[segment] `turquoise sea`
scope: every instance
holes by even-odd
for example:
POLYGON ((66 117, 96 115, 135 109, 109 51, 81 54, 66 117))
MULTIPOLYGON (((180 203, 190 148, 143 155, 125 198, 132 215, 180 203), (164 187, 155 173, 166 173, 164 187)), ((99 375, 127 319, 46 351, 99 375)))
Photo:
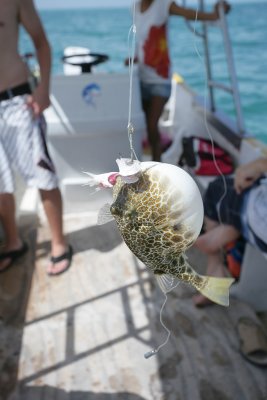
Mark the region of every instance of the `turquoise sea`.
MULTIPOLYGON (((267 26, 266 22, 267 8, 267 2, 261 3, 252 1, 248 4, 232 4, 232 10, 227 18, 232 45, 245 124, 247 133, 267 143, 267 26)), ((65 46, 81 46, 88 47, 93 52, 98 52, 108 54, 110 58, 108 62, 99 66, 98 70, 113 72, 125 70, 123 62, 128 55, 128 32, 133 20, 129 9, 104 9, 53 10, 41 10, 40 14, 53 50, 53 74, 63 74, 63 68, 61 60, 65 46)), ((203 52, 202 40, 190 31, 181 17, 171 17, 170 24, 170 40, 173 71, 182 75, 186 82, 190 86, 201 95, 206 96, 206 74, 202 56, 203 52)), ((220 30, 213 25, 209 30, 209 39, 211 48, 213 78, 223 83, 228 83, 228 75, 223 48, 222 36, 220 30)), ((231 99, 227 93, 217 92, 216 99, 218 106, 231 114, 235 113, 231 99)), ((32 50, 32 44, 23 30, 20 37, 20 48, 21 54, 32 50)), ((195 29, 200 30, 201 26, 198 22, 195 29)))

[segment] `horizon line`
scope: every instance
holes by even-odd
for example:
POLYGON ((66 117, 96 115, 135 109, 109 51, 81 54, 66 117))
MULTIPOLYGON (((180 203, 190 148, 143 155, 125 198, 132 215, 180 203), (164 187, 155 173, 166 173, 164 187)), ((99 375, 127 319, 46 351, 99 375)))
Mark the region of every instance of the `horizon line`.
MULTIPOLYGON (((132 6, 130 5, 120 5, 122 4, 114 5, 89 5, 75 6, 75 4, 70 5, 72 4, 67 5, 66 4, 62 5, 59 5, 55 7, 53 6, 41 5, 43 6, 37 5, 36 4, 36 9, 45 11, 52 10, 56 11, 57 10, 68 10, 81 9, 79 10, 86 9, 130 9, 128 8, 132 6)), ((237 5, 247 4, 251 3, 255 4, 260 3, 266 3, 266 0, 241 0, 233 4, 232 5, 232 6, 237 5)), ((192 5, 192 1, 189 0, 188 5, 192 5)), ((208 1, 207 5, 211 5, 211 1, 208 1)))

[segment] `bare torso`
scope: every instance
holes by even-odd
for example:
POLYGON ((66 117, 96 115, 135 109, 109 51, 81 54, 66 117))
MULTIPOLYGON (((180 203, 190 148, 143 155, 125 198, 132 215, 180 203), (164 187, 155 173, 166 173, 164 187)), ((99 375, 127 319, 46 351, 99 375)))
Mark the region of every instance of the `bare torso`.
POLYGON ((19 0, 1 0, 0 3, 0 92, 25 82, 28 78, 27 68, 20 56, 18 50, 19 18, 19 0))
POLYGON ((143 13, 148 10, 153 2, 153 0, 141 0, 140 5, 140 9, 142 14, 143 13))

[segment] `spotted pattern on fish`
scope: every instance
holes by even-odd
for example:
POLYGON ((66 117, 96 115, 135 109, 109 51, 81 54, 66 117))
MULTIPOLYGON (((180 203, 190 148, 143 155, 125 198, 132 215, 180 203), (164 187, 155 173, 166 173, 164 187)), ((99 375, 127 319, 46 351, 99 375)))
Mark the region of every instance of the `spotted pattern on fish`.
POLYGON ((170 189, 173 185, 170 185, 167 177, 164 177, 164 182, 160 177, 159 173, 151 168, 146 171, 143 171, 138 181, 132 184, 126 184, 119 176, 113 189, 113 201, 110 210, 117 223, 118 227, 125 242, 132 252, 148 267, 156 274, 170 274, 185 282, 189 283, 199 290, 203 288, 207 283, 207 278, 197 274, 187 262, 184 252, 192 245, 195 240, 194 232, 190 232, 190 227, 186 225, 182 219, 185 213, 179 192, 178 188, 170 189))

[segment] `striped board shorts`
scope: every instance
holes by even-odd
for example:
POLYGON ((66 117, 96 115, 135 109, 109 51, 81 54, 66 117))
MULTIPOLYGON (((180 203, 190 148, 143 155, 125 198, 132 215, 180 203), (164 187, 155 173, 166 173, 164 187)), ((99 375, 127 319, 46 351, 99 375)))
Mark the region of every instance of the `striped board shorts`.
POLYGON ((26 103, 27 95, 21 95, 0 102, 0 193, 13 193, 15 189, 14 178, 14 169, 18 172, 29 186, 44 190, 51 190, 58 187, 58 180, 53 163, 49 155, 46 143, 46 123, 43 116, 33 119, 32 112, 26 103))

